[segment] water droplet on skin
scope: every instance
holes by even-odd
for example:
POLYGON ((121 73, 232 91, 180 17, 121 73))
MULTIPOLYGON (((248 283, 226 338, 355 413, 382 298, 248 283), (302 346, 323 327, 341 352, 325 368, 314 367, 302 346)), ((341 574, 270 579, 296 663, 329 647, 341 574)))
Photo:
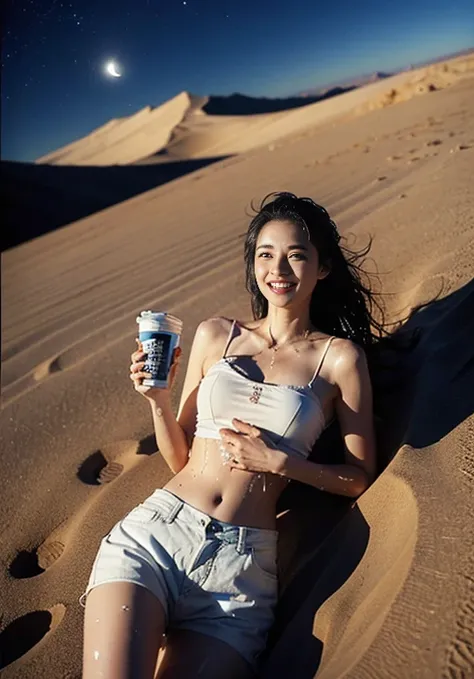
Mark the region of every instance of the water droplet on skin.
POLYGON ((97 660, 98 660, 100 656, 99 651, 95 650, 94 653, 94 659, 97 660))
POLYGON ((219 450, 222 460, 223 464, 227 467, 230 461, 231 461, 232 457, 231 452, 227 451, 222 442, 220 442, 219 445, 219 450))
POLYGON ((95 619, 97 620, 94 622, 99 623, 99 619, 95 619))
POLYGON ((130 610, 129 606, 123 605, 122 608, 123 611, 128 611, 130 610))
POLYGON ((258 478, 262 475, 258 474, 256 475, 254 475, 249 484, 250 485, 248 485, 243 497, 245 498, 246 496, 252 492, 254 486, 257 479, 258 478))
POLYGON ((208 459, 208 440, 204 438, 205 443, 204 444, 204 458, 202 466, 200 471, 200 475, 202 475, 207 465, 208 459))

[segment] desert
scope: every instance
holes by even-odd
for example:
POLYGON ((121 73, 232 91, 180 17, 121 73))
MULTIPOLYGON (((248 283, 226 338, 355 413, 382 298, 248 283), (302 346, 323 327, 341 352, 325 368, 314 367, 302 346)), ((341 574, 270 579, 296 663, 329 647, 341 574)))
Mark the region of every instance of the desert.
MULTIPOLYGON (((271 191, 286 190, 312 198, 327 208, 343 237, 362 246, 373 237, 370 259, 391 323, 410 316, 401 329, 420 328, 420 341, 396 369, 406 376, 395 388, 377 391, 382 417, 377 426, 380 471, 374 484, 354 503, 303 488, 284 495, 278 520, 281 531, 279 550, 281 600, 261 677, 468 679, 474 675, 474 538, 471 526, 474 514, 474 283, 474 198, 471 185, 474 160, 474 57, 463 56, 379 81, 332 98, 288 111, 248 116, 215 116, 202 113, 203 99, 184 92, 155 110, 144 109, 125 120, 112 121, 92 134, 43 158, 28 171, 55 170, 65 183, 71 168, 141 167, 159 154, 174 162, 215 160, 51 230, 44 228, 2 252, 2 293, 1 602, 0 665, 5 679, 80 679, 83 611, 79 603, 100 538, 122 516, 171 476, 156 448, 149 411, 130 385, 128 369, 136 335, 135 317, 143 309, 166 309, 184 320, 184 361, 197 325, 206 317, 250 318, 249 298, 245 290, 242 244, 252 200, 257 202, 271 191)), ((181 370, 173 393, 176 408, 185 371, 181 370)))

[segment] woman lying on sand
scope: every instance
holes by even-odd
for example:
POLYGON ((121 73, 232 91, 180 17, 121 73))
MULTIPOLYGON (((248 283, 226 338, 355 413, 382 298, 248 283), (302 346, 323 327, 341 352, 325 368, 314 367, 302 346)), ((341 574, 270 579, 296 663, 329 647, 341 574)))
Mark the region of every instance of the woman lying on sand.
POLYGON ((84 678, 123 679, 174 678, 237 679, 255 676, 271 625, 278 596, 276 510, 277 500, 291 478, 331 493, 357 498, 369 485, 376 474, 371 385, 364 349, 372 344, 370 294, 359 278, 354 256, 346 259, 339 244, 340 236, 325 210, 309 199, 279 192, 267 197, 248 228, 245 245, 246 276, 255 321, 245 322, 214 317, 199 324, 192 346, 177 417, 172 412, 170 391, 180 356, 177 349, 167 390, 142 386, 145 355, 140 346, 132 355, 131 376, 135 387, 151 404, 158 448, 175 476, 119 522, 102 541, 86 592, 84 659, 84 678), (336 416, 344 439, 346 465, 323 465, 307 460, 316 439, 336 416), (167 641, 156 671, 157 657, 164 633, 167 641))

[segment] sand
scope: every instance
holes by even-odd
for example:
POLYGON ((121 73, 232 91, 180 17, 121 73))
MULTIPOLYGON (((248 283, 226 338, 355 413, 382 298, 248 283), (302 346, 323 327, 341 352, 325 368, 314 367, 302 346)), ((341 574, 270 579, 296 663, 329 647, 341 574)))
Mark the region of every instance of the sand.
MULTIPOLYGON (((355 92, 278 116, 288 119, 270 143, 249 121, 240 153, 3 253, 2 414, 0 546, 1 665, 5 679, 80 679, 83 610, 78 604, 100 539, 123 514, 171 477, 154 445, 148 405, 132 390, 128 376, 129 356, 134 347, 136 313, 147 308, 167 309, 183 318, 185 359, 198 322, 214 314, 248 319, 251 310, 244 286, 242 247, 249 203, 276 189, 313 197, 328 208, 343 235, 364 244, 369 233, 374 237, 371 256, 378 269, 389 319, 398 319, 422 302, 438 299, 412 317, 411 326, 421 327, 421 343, 402 361, 407 377, 396 389, 378 396, 385 418, 378 428, 381 473, 372 487, 354 504, 300 486, 282 500, 280 553, 281 601, 262 676, 331 679, 438 678, 467 679, 474 676, 474 539, 472 529, 474 514, 474 283, 474 200, 471 187, 474 158, 474 80, 469 66, 463 71, 436 91, 412 92, 412 96, 388 106, 378 104, 395 85, 386 81, 362 88, 350 106, 345 99, 355 92), (316 113, 330 103, 332 115, 316 113)), ((184 374, 179 375, 174 396, 176 406, 184 374)), ((177 102, 165 115, 181 116, 177 102)), ((116 157, 105 144, 101 158, 116 157)), ((112 121, 105 138, 123 123, 112 121)))
POLYGON ((275 113, 240 116, 206 114, 203 109, 211 98, 195 96, 185 91, 155 109, 149 106, 130 116, 110 121, 87 136, 38 159, 38 164, 94 166, 123 165, 141 162, 206 158, 238 154, 275 142, 296 131, 311 128, 316 124, 340 119, 343 115, 355 115, 410 99, 414 96, 446 87, 474 74, 474 54, 412 71, 407 71, 329 99, 299 108, 275 113))

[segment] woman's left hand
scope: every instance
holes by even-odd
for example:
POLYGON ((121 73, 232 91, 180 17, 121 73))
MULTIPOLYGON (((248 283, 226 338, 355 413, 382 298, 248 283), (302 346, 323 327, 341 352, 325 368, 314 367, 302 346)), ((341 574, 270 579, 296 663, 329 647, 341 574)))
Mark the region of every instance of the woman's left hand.
POLYGON ((285 454, 273 447, 260 429, 235 418, 231 422, 238 432, 225 428, 219 430, 222 440, 222 445, 231 457, 228 463, 229 467, 252 472, 267 472, 275 474, 279 474, 284 462, 285 454))

